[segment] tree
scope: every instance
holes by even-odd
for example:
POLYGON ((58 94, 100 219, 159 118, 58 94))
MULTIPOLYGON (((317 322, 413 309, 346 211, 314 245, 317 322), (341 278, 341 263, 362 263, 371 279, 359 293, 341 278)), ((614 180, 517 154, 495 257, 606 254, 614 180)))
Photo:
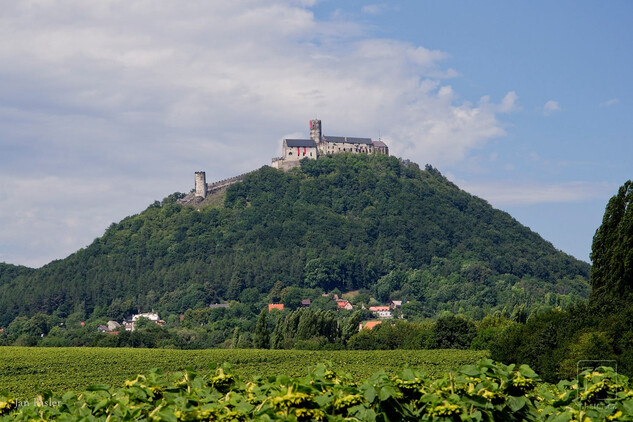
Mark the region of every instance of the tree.
POLYGON ((601 226, 597 230, 593 239, 591 258, 593 265, 591 269, 592 299, 600 302, 612 298, 625 299, 633 293, 633 182, 629 179, 619 190, 617 194, 610 199, 607 205, 601 226))
POLYGON ((270 336, 269 332, 267 319, 268 311, 264 308, 261 312, 258 319, 255 330, 254 347, 260 349, 268 349, 270 346, 270 336))
POLYGON ((290 309, 295 309, 301 306, 301 302, 305 297, 304 290, 300 288, 296 287, 287 287, 281 290, 281 301, 284 305, 286 307, 290 309))
POLYGON ((304 281, 307 286, 315 288, 318 287, 326 291, 328 291, 341 285, 342 283, 342 278, 339 264, 333 259, 316 258, 308 261, 305 266, 304 273, 304 281))
POLYGON ((344 319, 341 332, 343 342, 346 342, 354 335, 359 332, 359 325, 362 320, 362 315, 360 311, 354 311, 349 317, 344 319))
POLYGON ((155 326, 158 327, 158 325, 153 321, 148 318, 144 317, 140 317, 134 324, 134 329, 137 330, 151 329, 155 326))
POLYGON ((239 326, 237 326, 234 328, 233 335, 231 344, 231 348, 235 349, 238 348, 239 338, 239 326))
POLYGON ((285 326, 284 318, 283 314, 278 312, 278 314, 275 326, 271 336, 271 348, 276 349, 282 349, 283 347, 284 336, 285 326))
POLYGON ((438 319, 433 330, 434 336, 434 340, 436 347, 441 349, 450 348, 465 349, 470 347, 472 341, 476 334, 476 329, 473 322, 459 316, 449 316, 438 319))

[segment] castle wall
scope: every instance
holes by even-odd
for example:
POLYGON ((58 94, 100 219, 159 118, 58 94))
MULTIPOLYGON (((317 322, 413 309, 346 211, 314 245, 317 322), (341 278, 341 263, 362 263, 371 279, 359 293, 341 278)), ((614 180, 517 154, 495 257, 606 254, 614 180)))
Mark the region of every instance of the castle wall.
POLYGON ((348 152, 354 153, 369 154, 373 153, 375 149, 373 146, 365 144, 339 143, 333 142, 328 142, 323 145, 323 154, 332 154, 348 152))
POLYGON ((384 146, 376 146, 374 149, 376 153, 382 154, 389 155, 389 151, 387 146, 386 145, 384 146))
POLYGON ((282 157, 284 161, 299 161, 304 158, 314 159, 318 158, 318 152, 317 148, 313 147, 289 147, 284 144, 283 146, 282 157))

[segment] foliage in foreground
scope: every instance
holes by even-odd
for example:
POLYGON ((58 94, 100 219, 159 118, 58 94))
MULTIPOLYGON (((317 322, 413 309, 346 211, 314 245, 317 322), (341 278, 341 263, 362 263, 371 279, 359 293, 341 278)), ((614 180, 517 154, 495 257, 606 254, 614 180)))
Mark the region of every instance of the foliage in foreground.
POLYGON ((628 378, 617 375, 610 367, 585 371, 574 381, 563 381, 556 385, 541 383, 539 377, 527 366, 503 365, 484 358, 476 365, 468 365, 434 380, 413 369, 406 369, 394 377, 380 371, 361 383, 346 375, 337 374, 321 365, 304 378, 281 376, 265 378, 257 377, 247 383, 232 375, 226 366, 215 368, 214 374, 208 377, 191 372, 164 375, 156 371, 126 382, 122 388, 112 389, 105 385, 96 385, 81 394, 70 392, 57 399, 45 395, 38 398, 43 404, 26 406, 6 397, 0 396, 0 413, 5 415, 4 420, 162 420, 168 421, 219 420, 326 420, 331 421, 354 420, 368 421, 415 420, 461 420, 465 421, 498 420, 633 420, 633 393, 628 384, 628 378))

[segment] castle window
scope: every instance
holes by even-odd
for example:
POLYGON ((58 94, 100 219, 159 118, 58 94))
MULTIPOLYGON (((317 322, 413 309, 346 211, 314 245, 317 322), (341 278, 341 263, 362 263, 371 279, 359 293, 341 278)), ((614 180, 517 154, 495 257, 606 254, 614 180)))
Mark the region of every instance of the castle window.
POLYGON ((289 150, 288 155, 292 155, 292 152, 290 151, 289 150))

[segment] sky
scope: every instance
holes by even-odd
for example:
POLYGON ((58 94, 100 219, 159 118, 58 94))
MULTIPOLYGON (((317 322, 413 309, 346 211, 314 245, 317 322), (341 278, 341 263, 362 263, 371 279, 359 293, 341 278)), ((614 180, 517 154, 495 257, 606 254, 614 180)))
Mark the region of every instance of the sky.
POLYGON ((281 152, 281 140, 286 137, 309 137, 309 119, 321 118, 324 135, 369 137, 387 142, 393 155, 435 167, 461 188, 506 211, 561 250, 589 263, 593 233, 600 225, 607 201, 632 174, 633 138, 631 132, 633 48, 633 2, 627 1, 397 1, 375 2, 322 0, 192 1, 161 0, 0 0, 0 262, 39 267, 88 245, 111 225, 174 192, 189 192, 193 187, 195 171, 204 170, 210 183, 267 165, 281 152))

